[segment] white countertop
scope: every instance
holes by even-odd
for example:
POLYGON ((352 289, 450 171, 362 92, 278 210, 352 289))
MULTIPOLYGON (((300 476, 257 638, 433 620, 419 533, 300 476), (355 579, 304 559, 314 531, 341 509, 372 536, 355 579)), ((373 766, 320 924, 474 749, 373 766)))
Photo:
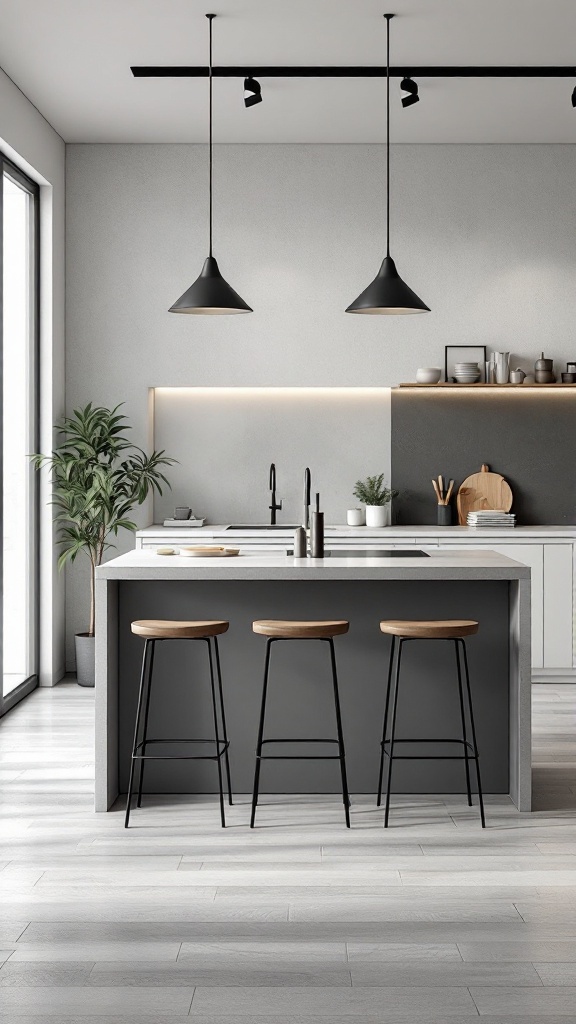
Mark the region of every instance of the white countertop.
MULTIPOLYGON (((336 524, 325 527, 327 540, 339 538, 377 540, 403 540, 408 541, 413 538, 432 537, 436 538, 465 539, 496 537, 517 540, 530 538, 545 539, 576 538, 576 525, 554 526, 517 526, 513 528, 476 528, 456 526, 444 527, 432 525, 389 526, 384 528, 358 527, 350 527, 345 524, 336 524)), ((230 531, 229 527, 224 524, 207 525, 201 528, 189 527, 165 527, 161 524, 155 524, 137 531, 136 538, 165 540, 167 536, 181 536, 187 540, 191 538, 211 538, 224 536, 228 542, 241 537, 283 540, 287 537, 293 539, 294 527, 277 528, 270 530, 256 528, 230 531)))
POLYGON ((96 579, 102 580, 369 580, 513 580, 530 578, 530 568, 520 562, 489 550, 467 550, 460 551, 438 551, 427 557, 378 558, 349 556, 337 558, 334 554, 324 559, 298 559, 273 552, 242 554, 235 557, 216 558, 210 557, 161 556, 150 550, 134 550, 115 558, 96 569, 96 579))

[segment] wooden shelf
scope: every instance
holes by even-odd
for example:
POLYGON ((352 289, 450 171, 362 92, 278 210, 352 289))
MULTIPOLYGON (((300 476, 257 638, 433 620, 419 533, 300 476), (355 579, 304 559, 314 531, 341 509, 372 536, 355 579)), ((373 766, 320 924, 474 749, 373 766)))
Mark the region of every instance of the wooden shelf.
POLYGON ((576 389, 576 384, 564 383, 542 384, 538 383, 524 384, 492 384, 480 383, 466 384, 441 382, 436 384, 424 384, 416 382, 409 382, 407 383, 400 383, 396 388, 427 389, 460 389, 467 388, 499 390, 508 389, 513 389, 520 390, 561 388, 568 389, 576 389))

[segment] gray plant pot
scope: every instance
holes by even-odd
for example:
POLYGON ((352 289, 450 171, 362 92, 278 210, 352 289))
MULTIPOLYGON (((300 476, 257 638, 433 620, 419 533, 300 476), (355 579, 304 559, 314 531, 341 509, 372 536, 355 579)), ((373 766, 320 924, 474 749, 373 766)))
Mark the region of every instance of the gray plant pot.
POLYGON ((89 636, 87 633, 75 634, 75 648, 77 681, 79 685, 89 687, 95 687, 95 636, 89 636))

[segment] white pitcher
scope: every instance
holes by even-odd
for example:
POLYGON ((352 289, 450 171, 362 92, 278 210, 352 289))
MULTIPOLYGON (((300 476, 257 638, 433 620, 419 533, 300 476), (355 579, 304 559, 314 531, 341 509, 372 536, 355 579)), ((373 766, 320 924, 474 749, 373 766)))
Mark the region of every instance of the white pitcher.
POLYGON ((493 356, 495 364, 495 375, 497 384, 504 384, 509 382, 510 364, 510 352, 495 352, 493 356))

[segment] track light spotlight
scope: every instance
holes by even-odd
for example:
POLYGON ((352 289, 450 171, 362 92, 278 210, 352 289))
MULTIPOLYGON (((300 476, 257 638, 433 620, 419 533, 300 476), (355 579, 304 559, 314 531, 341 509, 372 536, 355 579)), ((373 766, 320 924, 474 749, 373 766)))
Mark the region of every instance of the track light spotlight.
POLYGON ((572 107, 576 107, 576 87, 575 87, 572 93, 571 99, 572 105, 572 107))
POLYGON ((246 107, 250 107, 259 103, 262 102, 261 87, 260 83, 250 76, 247 76, 244 81, 244 102, 246 107))
POLYGON ((419 102, 418 85, 409 77, 405 77, 402 81, 400 87, 402 91, 408 93, 408 95, 402 97, 402 106, 405 108, 419 102))

